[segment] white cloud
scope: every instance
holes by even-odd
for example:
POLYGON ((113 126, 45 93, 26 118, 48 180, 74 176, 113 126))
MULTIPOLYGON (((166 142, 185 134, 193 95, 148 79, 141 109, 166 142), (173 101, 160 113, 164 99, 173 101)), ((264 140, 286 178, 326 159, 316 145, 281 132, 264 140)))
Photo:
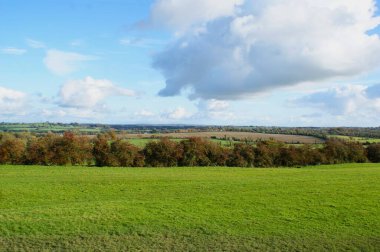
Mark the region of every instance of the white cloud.
POLYGON ((331 89, 314 93, 293 101, 294 105, 312 107, 320 109, 323 111, 333 115, 352 115, 358 113, 380 113, 380 85, 377 85, 369 87, 361 85, 349 85, 344 87, 331 88, 331 89))
POLYGON ((85 42, 81 39, 77 39, 70 42, 70 44, 71 46, 76 47, 82 46, 84 43, 85 42))
POLYGON ((229 102, 220 100, 212 99, 207 102, 207 110, 212 111, 221 111, 225 110, 229 108, 229 102))
POLYGON ((148 110, 142 109, 144 110, 141 110, 135 113, 135 116, 140 117, 152 117, 156 115, 152 112, 148 110))
POLYGON ((154 48, 159 47, 165 45, 165 42, 162 40, 157 39, 139 38, 122 38, 124 39, 120 39, 119 43, 124 46, 136 47, 145 48, 154 48))
POLYGON ((45 58, 44 59, 44 63, 47 68, 54 74, 63 75, 71 73, 77 70, 81 67, 81 63, 88 61, 96 60, 97 58, 93 56, 85 55, 72 52, 67 52, 56 50, 48 50, 45 58))
POLYGON ((205 120, 218 120, 227 121, 232 119, 236 117, 235 116, 229 109, 230 105, 229 102, 222 100, 211 99, 209 100, 200 100, 197 105, 198 109, 198 112, 193 116, 201 120, 207 119, 205 120))
POLYGON ((163 114, 163 117, 172 120, 179 120, 189 118, 192 116, 192 113, 191 113, 184 108, 183 107, 179 107, 174 110, 163 114))
POLYGON ((67 116, 67 112, 65 110, 61 109, 56 110, 46 109, 42 109, 41 113, 42 115, 42 116, 51 118, 52 117, 62 117, 67 116))
POLYGON ((17 48, 13 47, 9 47, 1 49, 1 51, 3 54, 16 55, 22 55, 26 53, 27 51, 24 49, 17 48))
POLYGON ((105 114, 101 111, 93 110, 89 108, 74 108, 70 107, 68 108, 59 108, 47 109, 43 109, 39 114, 43 116, 44 120, 46 118, 50 120, 61 122, 63 121, 72 122, 73 118, 76 120, 88 120, 92 121, 95 120, 102 118, 105 114))
POLYGON ((37 49, 45 48, 46 47, 44 43, 43 42, 31 39, 27 39, 26 41, 29 47, 37 49))
POLYGON ((195 24, 199 25, 213 19, 234 15, 237 7, 243 3, 243 0, 222 0, 224 1, 216 0, 157 0, 152 7, 151 18, 152 23, 158 25, 163 25, 169 28, 180 30, 184 30, 195 24))
POLYGON ((369 35, 368 32, 380 24, 380 18, 375 16, 375 0, 332 0, 264 0, 248 1, 237 9, 236 5, 241 1, 220 1, 204 0, 200 1, 158 0, 152 8, 152 18, 159 20, 164 24, 176 27, 178 22, 177 32, 181 32, 186 27, 192 31, 182 35, 165 50, 155 56, 153 66, 162 72, 166 79, 166 87, 160 91, 160 96, 174 96, 189 88, 194 91, 190 98, 216 99, 226 100, 236 99, 279 87, 290 86, 300 83, 313 83, 332 78, 343 76, 353 76, 371 70, 380 65, 380 40, 378 34, 369 35), (212 6, 218 6, 220 2, 225 8, 217 14, 213 13, 212 6))
POLYGON ((11 115, 22 114, 25 112, 25 108, 27 96, 25 93, 11 89, 0 87, 0 114, 5 115, 11 115))
POLYGON ((64 107, 81 108, 93 109, 102 105, 102 102, 107 98, 113 96, 134 96, 135 92, 131 90, 117 86, 110 81, 105 79, 99 80, 95 79, 91 77, 87 77, 82 80, 75 80, 69 81, 62 86, 59 95, 60 101, 60 105, 64 107))

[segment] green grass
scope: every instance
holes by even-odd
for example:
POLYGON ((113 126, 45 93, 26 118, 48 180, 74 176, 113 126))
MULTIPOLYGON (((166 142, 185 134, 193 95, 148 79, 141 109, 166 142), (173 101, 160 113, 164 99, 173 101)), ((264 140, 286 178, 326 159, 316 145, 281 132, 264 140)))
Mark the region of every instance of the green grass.
POLYGON ((140 138, 136 138, 134 139, 127 139, 128 142, 138 147, 143 148, 150 142, 152 141, 156 141, 158 140, 150 139, 140 138))
POLYGON ((380 143, 380 139, 376 138, 373 138, 357 137, 344 136, 338 135, 330 135, 327 137, 332 138, 336 138, 343 139, 349 141, 354 141, 362 143, 380 143))
MULTIPOLYGON (((146 145, 147 144, 152 141, 158 141, 157 139, 145 138, 134 138, 130 139, 127 139, 128 142, 132 144, 141 148, 144 148, 146 145)), ((213 142, 217 143, 224 147, 233 147, 233 145, 237 143, 242 143, 239 141, 231 141, 219 139, 207 139, 213 142)), ((173 141, 178 142, 185 140, 186 139, 178 138, 172 138, 169 140, 173 141)))
POLYGON ((0 166, 0 251, 30 250, 117 251, 137 250, 208 251, 230 250, 239 251, 276 251, 296 250, 300 251, 347 250, 380 251, 380 164, 352 164, 350 165, 325 166, 296 169, 190 168, 142 168, 132 169, 104 168, 0 166))
POLYGON ((45 133, 52 132, 54 133, 68 131, 80 132, 86 134, 94 134, 102 132, 105 129, 101 127, 89 127, 78 125, 80 126, 68 125, 56 125, 48 123, 35 123, 27 124, 1 123, 0 126, 0 132, 8 131, 11 132, 22 132, 45 133))

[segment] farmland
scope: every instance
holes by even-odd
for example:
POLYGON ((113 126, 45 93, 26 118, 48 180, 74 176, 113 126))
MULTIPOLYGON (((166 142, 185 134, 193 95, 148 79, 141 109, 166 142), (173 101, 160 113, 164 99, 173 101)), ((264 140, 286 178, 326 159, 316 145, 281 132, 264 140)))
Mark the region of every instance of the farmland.
POLYGON ((329 138, 337 138, 342 139, 347 141, 351 141, 363 143, 380 143, 380 138, 376 138, 360 137, 353 137, 337 135, 330 135, 329 138))
POLYGON ((128 139, 150 138, 154 138, 165 137, 177 139, 187 139, 193 137, 210 138, 223 139, 227 140, 232 139, 243 141, 246 140, 250 141, 274 139, 275 140, 287 143, 293 143, 316 144, 323 143, 323 140, 315 137, 307 136, 296 135, 274 134, 268 134, 248 132, 190 132, 186 133, 171 133, 149 134, 144 135, 138 134, 127 134, 124 136, 128 139))
POLYGON ((22 166, 0 166, 0 250, 129 250, 233 250, 237 251, 268 250, 357 250, 374 251, 380 248, 380 170, 379 164, 345 164, 347 165, 325 166, 296 169, 190 168, 142 168, 138 169, 22 166))
MULTIPOLYGON (((137 137, 135 138, 128 138, 124 139, 126 140, 130 143, 138 147, 143 148, 150 142, 155 141, 157 142, 160 139, 148 138, 137 137)), ((233 140, 213 139, 208 139, 211 141, 219 144, 222 146, 227 147, 231 147, 235 144, 237 143, 241 143, 243 141, 233 140)), ((170 140, 175 142, 179 142, 188 138, 170 138, 170 140)))

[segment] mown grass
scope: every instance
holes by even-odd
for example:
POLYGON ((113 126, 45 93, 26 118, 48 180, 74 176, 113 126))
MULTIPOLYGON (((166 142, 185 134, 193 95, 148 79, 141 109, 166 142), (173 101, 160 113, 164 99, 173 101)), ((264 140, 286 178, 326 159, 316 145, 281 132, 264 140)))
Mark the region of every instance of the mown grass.
POLYGON ((66 167, 42 167, 0 166, 0 250, 10 251, 21 250, 71 250, 102 251, 131 250, 210 251, 231 250, 235 251, 292 250, 305 251, 338 250, 380 251, 380 166, 376 164, 352 164, 350 165, 325 166, 296 169, 190 168, 140 168, 134 169, 66 167))

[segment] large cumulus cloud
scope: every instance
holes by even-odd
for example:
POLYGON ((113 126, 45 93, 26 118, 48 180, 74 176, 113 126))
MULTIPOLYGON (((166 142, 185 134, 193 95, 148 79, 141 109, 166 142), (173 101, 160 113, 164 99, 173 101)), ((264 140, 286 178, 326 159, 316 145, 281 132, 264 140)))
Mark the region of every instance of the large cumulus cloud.
POLYGON ((359 112, 376 117, 376 116, 380 115, 380 85, 367 86, 361 85, 349 85, 342 87, 337 87, 322 91, 316 92, 292 101, 295 105, 305 107, 313 107, 321 110, 326 113, 334 115, 354 115, 359 112))
MULTIPOLYGON (((159 92, 160 96, 172 96, 180 94, 184 90, 190 90, 190 98, 217 99, 236 99, 278 87, 289 86, 304 82, 314 82, 340 76, 351 76, 370 70, 380 64, 380 44, 379 35, 368 33, 380 24, 380 18, 375 16, 376 6, 373 0, 337 0, 333 1, 323 0, 271 0, 241 1, 225 0, 226 7, 223 11, 210 13, 204 11, 192 16, 191 11, 187 12, 185 20, 177 28, 173 25, 173 32, 177 32, 177 39, 163 51, 154 56, 154 67, 162 72, 166 80, 166 87, 159 92)), ((176 19, 180 20, 186 10, 183 5, 188 1, 174 0, 160 0, 153 6, 152 15, 162 23, 172 24, 176 19)), ((193 1, 192 9, 201 9, 215 0, 193 1)))

